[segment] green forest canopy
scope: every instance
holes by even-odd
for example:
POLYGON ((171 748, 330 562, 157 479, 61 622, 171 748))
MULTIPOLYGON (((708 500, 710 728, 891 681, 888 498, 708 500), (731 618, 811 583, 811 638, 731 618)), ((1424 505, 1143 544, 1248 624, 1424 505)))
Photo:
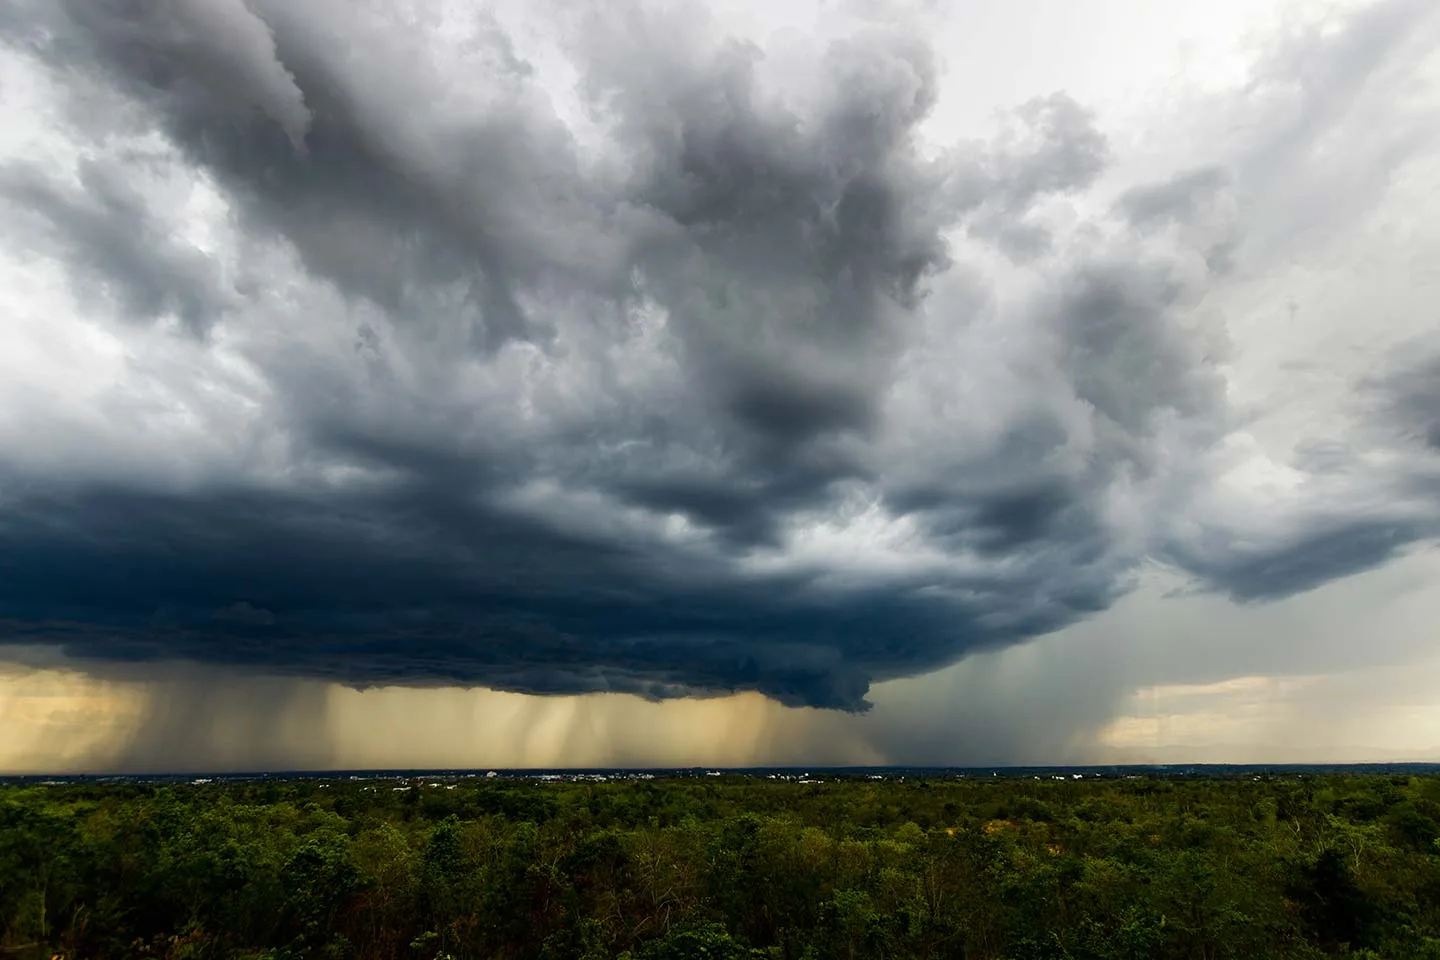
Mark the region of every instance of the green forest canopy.
POLYGON ((89 783, 0 786, 0 957, 500 958, 675 960, 849 960, 910 957, 996 960, 1309 957, 1440 958, 1440 777, 1330 775, 1216 779, 777 781, 730 776, 601 783, 491 779, 228 781, 199 784, 89 783))

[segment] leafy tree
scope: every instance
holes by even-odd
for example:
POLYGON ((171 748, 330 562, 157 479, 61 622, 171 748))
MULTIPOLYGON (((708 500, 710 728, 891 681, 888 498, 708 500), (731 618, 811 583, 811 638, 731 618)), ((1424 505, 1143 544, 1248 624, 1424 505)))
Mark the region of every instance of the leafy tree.
POLYGON ((612 960, 694 956, 778 960, 1073 958, 1077 960, 1367 957, 1436 959, 1440 936, 1440 777, 1274 776, 1257 778, 1046 781, 1007 779, 801 784, 738 778, 679 778, 641 783, 428 783, 265 781, 186 786, 130 784, 0 786, 0 956, 271 959, 354 956, 355 960, 612 960))

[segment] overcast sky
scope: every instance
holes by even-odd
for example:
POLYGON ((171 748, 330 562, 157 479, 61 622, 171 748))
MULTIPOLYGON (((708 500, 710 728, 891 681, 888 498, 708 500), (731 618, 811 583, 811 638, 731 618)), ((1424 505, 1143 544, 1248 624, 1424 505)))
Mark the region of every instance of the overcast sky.
POLYGON ((0 0, 0 717, 0 769, 358 766, 1440 759, 1440 211, 1440 7, 1430 0, 1212 2, 1193 9, 1141 0, 520 3, 428 0, 0 0))

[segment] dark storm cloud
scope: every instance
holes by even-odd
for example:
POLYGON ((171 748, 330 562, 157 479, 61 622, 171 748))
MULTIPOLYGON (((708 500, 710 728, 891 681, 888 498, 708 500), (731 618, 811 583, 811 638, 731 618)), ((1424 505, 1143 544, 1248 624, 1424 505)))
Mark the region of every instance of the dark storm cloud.
POLYGON ((1401 350, 1386 372, 1361 378, 1353 391, 1361 423, 1351 442, 1314 438, 1297 446, 1291 465, 1309 484, 1326 493, 1312 497, 1308 508, 1282 521, 1268 536, 1237 535, 1233 529, 1217 528, 1172 547, 1166 559, 1202 579, 1204 583, 1240 601, 1264 601, 1311 590, 1335 580, 1377 568, 1440 535, 1440 519, 1432 507, 1440 473, 1440 364, 1423 341, 1401 350), (1381 476, 1374 476, 1363 454, 1379 452, 1392 463, 1381 476))
POLYGON ((1194 219, 1200 211, 1201 206, 1230 184, 1231 177, 1225 170, 1215 167, 1204 167, 1184 172, 1160 184, 1145 185, 1129 189, 1118 199, 1117 206, 1130 219, 1138 225, 1162 224, 1168 222, 1188 222, 1194 219))
POLYGON ((1431 519, 1355 518, 1311 517, 1308 528, 1283 541, 1258 549, 1237 547, 1231 534, 1219 534, 1225 542, 1211 544, 1211 552, 1180 550, 1169 558, 1186 570, 1202 578, 1205 583, 1240 601, 1263 601, 1301 593, 1337 579, 1377 568, 1420 540, 1434 538, 1440 531, 1440 526, 1431 519))
POLYGON ((1365 386, 1381 420, 1399 433, 1404 440, 1440 454, 1440 354, 1433 355, 1421 344, 1418 348, 1422 358, 1417 361, 1412 358, 1397 364, 1389 374, 1368 379, 1365 386))
MULTIPOLYGON (((453 130, 405 130, 419 99, 442 91, 406 85, 401 49, 371 48, 375 63, 356 63, 345 47, 316 34, 315 12, 263 7, 281 29, 274 29, 241 0, 177 0, 167 3, 108 0, 57 4, 58 36, 46 47, 49 56, 102 70, 104 80, 127 92, 192 160, 224 183, 243 216, 257 229, 282 233, 313 272, 401 317, 425 311, 418 289, 461 283, 476 308, 475 342, 493 349, 506 339, 535 333, 515 298, 515 286, 546 274, 602 281, 620 261, 602 248, 600 198, 585 196, 567 134, 554 118, 520 96, 518 102, 453 130)), ((501 84, 522 65, 490 57, 488 82, 501 84)))
POLYGON ((1014 113, 1015 125, 1003 133, 984 162, 987 175, 975 181, 971 200, 978 203, 978 210, 968 229, 971 235, 994 243, 1005 255, 1023 263, 1051 250, 1052 237, 1046 227, 1026 217, 1035 202, 1049 196, 1076 192, 1092 185, 1110 163, 1110 149, 1104 137, 1093 125, 1093 115, 1068 96, 1057 94, 1025 102, 1014 113))
MULTIPOLYGON (((964 646, 991 639, 988 631, 939 602, 862 589, 840 597, 807 594, 803 577, 697 582, 680 556, 668 567, 611 543, 595 543, 412 491, 368 500, 277 498, 241 493, 189 498, 93 491, 76 498, 37 494, 11 503, 0 532, 6 591, 0 613, 10 637, 20 642, 61 640, 74 657, 141 661, 179 658, 356 683, 460 683, 544 693, 608 690, 663 695, 749 688, 787 703, 852 709, 861 703, 870 681, 939 664, 952 644, 964 646)), ((1036 610, 1031 627, 1049 616, 1036 610)))
MULTIPOLYGON (((175 315, 259 383, 245 440, 224 463, 108 470, 100 439, 74 474, 0 461, 0 618, 11 641, 53 643, 94 662, 185 660, 352 683, 474 684, 541 694, 615 689, 657 698, 754 689, 784 703, 861 710, 870 685, 1061 628, 1112 603, 1149 547, 1150 531, 1115 506, 1196 469, 1193 462, 1230 422, 1213 355, 1185 319, 1211 274, 1151 236, 1157 223, 1189 220, 1226 179, 1206 170, 1129 192, 1119 203, 1118 238, 1061 247, 1037 211, 1046 201, 1091 188, 1106 169, 1110 150, 1087 110, 1061 94, 1020 104, 994 139, 927 155, 917 132, 937 99, 937 60, 914 30, 871 27, 818 51, 811 99, 778 98, 763 50, 723 36, 695 10, 661 12, 630 5, 556 24, 597 137, 580 137, 504 29, 479 17, 454 44, 378 4, 265 0, 67 0, 9 6, 16 52, 37 59, 67 92, 68 136, 86 156, 77 172, 8 166, 0 187, 81 286, 97 285, 130 321, 175 315), (163 139, 168 163, 216 192, 239 239, 224 259, 168 235, 188 214, 153 210, 129 141, 163 139), (980 272, 959 268, 947 238, 962 236, 1042 273, 1033 303, 997 303, 980 272)), ((1290 593, 1357 568, 1341 556, 1382 556, 1383 533, 1356 525, 1264 564, 1226 551, 1172 551, 1190 570, 1240 596, 1290 593)), ((194 343, 196 394, 218 362, 194 343)))
POLYGON ((1145 264, 1100 262, 1077 270, 1055 308, 1054 321, 1062 333, 1065 355, 1078 397, 1090 404, 1107 421, 1131 437, 1140 437, 1152 431, 1156 415, 1164 410, 1183 416, 1213 414, 1222 408, 1223 382, 1213 368, 1203 363, 1193 343, 1174 334, 1174 310, 1185 293, 1184 284, 1161 267, 1145 264))
POLYGON ((79 171, 78 189, 66 189, 36 167, 13 163, 0 168, 0 198, 9 203, 10 227, 34 253, 48 253, 67 264, 79 289, 102 300, 112 298, 127 317, 142 323, 173 315, 193 334, 202 335, 221 314, 232 297, 204 254, 167 234, 150 215, 141 197, 99 163, 83 162, 79 171))

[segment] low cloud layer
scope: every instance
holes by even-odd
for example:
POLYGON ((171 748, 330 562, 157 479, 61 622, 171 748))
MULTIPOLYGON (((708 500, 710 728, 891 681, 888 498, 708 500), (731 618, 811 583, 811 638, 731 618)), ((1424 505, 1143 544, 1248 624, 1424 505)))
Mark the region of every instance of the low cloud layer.
POLYGON ((1268 53, 1251 89, 1214 108, 1241 131, 1209 152, 1131 180, 1095 115, 1063 92, 1017 104, 985 139, 922 136, 946 73, 919 20, 841 17, 814 36, 741 37, 699 8, 626 3, 599 13, 457 14, 427 3, 249 0, 6 0, 0 12, 9 63, 7 109, 33 118, 0 160, 0 235, 10 287, 0 373, 0 626, 8 643, 55 646, 89 664, 182 661, 358 685, 462 685, 544 695, 618 690, 658 699, 753 691, 786 705, 865 710, 870 687, 1053 632, 1107 609, 1155 562, 1241 602, 1282 598, 1382 564, 1440 533, 1436 356, 1337 373, 1336 420, 1256 378, 1264 338, 1232 316, 1260 277, 1362 222, 1404 173, 1433 155, 1433 134, 1409 121, 1440 23, 1433 3, 1371 2, 1268 53), (1366 123, 1379 131, 1345 157, 1334 151, 1366 123), (1265 432, 1291 414, 1305 434, 1265 432))

